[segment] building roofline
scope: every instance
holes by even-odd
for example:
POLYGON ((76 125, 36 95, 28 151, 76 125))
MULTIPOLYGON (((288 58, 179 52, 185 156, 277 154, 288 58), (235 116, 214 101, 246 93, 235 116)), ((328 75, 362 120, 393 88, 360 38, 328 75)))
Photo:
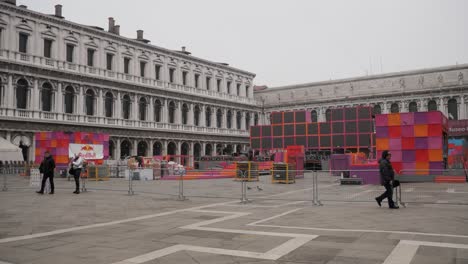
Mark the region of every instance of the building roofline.
POLYGON ((303 88, 318 86, 338 84, 362 81, 372 80, 381 78, 398 77, 406 76, 410 75, 425 74, 446 71, 461 69, 468 69, 468 64, 459 64, 455 65, 444 66, 431 68, 426 68, 414 70, 395 72, 365 76, 340 79, 327 81, 322 81, 306 83, 290 85, 273 87, 269 87, 263 90, 255 91, 256 94, 262 93, 266 93, 274 91, 288 90, 292 89, 303 88))
POLYGON ((227 66, 222 64, 197 57, 196 56, 186 55, 177 51, 172 50, 164 48, 151 44, 147 44, 134 39, 112 33, 105 30, 101 30, 94 28, 94 26, 85 25, 70 21, 63 18, 59 18, 51 14, 47 14, 32 10, 23 8, 9 4, 3 1, 0 1, 0 5, 2 9, 8 11, 10 9, 14 10, 18 13, 23 13, 24 14, 28 13, 32 16, 43 19, 48 19, 58 24, 62 23, 67 24, 71 27, 77 27, 82 30, 91 34, 100 35, 110 38, 118 39, 118 40, 127 42, 127 43, 144 48, 150 49, 183 59, 190 60, 209 65, 212 67, 233 71, 242 74, 247 75, 253 78, 257 75, 251 72, 239 69, 231 66, 227 66))

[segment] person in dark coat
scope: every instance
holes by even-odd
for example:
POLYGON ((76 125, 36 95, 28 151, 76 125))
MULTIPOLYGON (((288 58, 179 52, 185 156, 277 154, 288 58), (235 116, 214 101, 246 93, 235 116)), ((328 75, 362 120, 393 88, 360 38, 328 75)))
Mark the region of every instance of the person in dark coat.
POLYGON ((54 194, 54 181, 53 181, 55 166, 55 162, 54 160, 48 151, 47 150, 44 154, 44 159, 41 163, 39 169, 40 173, 44 174, 43 175, 40 191, 37 191, 38 194, 43 194, 47 178, 49 181, 51 189, 49 193, 50 194, 54 194))
POLYGON ((394 204, 393 198, 394 176, 394 171, 390 161, 391 157, 391 153, 387 150, 382 152, 382 157, 379 161, 379 167, 381 183, 385 188, 386 191, 380 196, 375 198, 379 206, 381 206, 381 201, 387 198, 390 209, 396 209, 400 208, 394 204))

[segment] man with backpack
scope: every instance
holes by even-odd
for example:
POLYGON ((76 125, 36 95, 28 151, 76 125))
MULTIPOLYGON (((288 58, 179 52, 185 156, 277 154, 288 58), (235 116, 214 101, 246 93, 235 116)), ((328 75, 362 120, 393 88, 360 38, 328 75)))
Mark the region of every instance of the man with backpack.
POLYGON ((44 174, 43 175, 40 191, 37 191, 38 194, 43 194, 44 192, 46 181, 48 177, 49 181, 51 189, 49 193, 50 194, 54 194, 54 181, 53 181, 55 166, 55 162, 51 155, 50 155, 49 151, 45 151, 44 155, 44 159, 41 163, 39 169, 40 173, 44 174))

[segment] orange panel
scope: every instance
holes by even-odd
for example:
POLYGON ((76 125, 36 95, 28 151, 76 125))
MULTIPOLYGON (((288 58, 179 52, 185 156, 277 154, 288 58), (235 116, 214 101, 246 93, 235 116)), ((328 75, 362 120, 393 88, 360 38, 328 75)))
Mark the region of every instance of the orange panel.
POLYGON ((429 151, 428 149, 429 155, 429 161, 443 161, 443 153, 442 149, 430 149, 429 151))
POLYGON ((427 137, 428 135, 428 125, 415 125, 414 128, 415 137, 427 137))
POLYGON ((399 113, 395 113, 393 114, 388 114, 388 125, 391 126, 400 126, 401 124, 400 118, 400 114, 399 113))
POLYGON ((416 162, 416 174, 419 175, 428 175, 429 173, 429 163, 427 162, 416 162))
POLYGON ((389 139, 385 138, 377 138, 376 141, 376 146, 377 150, 388 150, 389 148, 389 139))

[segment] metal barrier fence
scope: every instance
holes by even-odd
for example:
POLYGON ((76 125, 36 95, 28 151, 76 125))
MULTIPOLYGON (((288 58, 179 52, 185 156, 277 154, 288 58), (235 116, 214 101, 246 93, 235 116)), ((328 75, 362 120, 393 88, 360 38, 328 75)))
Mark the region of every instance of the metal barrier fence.
MULTIPOLYGON (((144 194, 150 194, 160 197, 177 199, 182 201, 190 198, 237 199, 242 203, 254 203, 260 206, 278 206, 300 203, 315 205, 321 205, 330 202, 375 202, 375 198, 384 192, 384 188, 380 184, 379 170, 343 170, 311 171, 277 170, 262 171, 210 170, 171 171, 167 174, 153 169, 118 167, 109 166, 105 171, 110 175, 99 175, 99 177, 82 178, 80 183, 81 191, 106 192, 112 192, 123 193, 127 195, 144 194), (112 176, 112 171, 120 171, 112 176)), ((396 202, 402 205, 414 203, 461 204, 468 204, 468 187, 464 170, 441 170, 436 176, 442 179, 442 183, 426 182, 402 182, 400 188, 394 191, 396 202), (449 182, 450 179, 460 181, 449 182), (453 178, 454 172, 458 178, 453 178)), ((33 190, 38 186, 31 183, 35 180, 32 172, 26 168, 0 168, 2 192, 23 189, 33 190)), ((55 181, 56 190, 66 189, 74 191, 74 182, 56 176, 55 181)), ((413 174, 417 177, 422 175, 424 171, 416 170, 405 170, 396 175, 397 179, 413 174)))

